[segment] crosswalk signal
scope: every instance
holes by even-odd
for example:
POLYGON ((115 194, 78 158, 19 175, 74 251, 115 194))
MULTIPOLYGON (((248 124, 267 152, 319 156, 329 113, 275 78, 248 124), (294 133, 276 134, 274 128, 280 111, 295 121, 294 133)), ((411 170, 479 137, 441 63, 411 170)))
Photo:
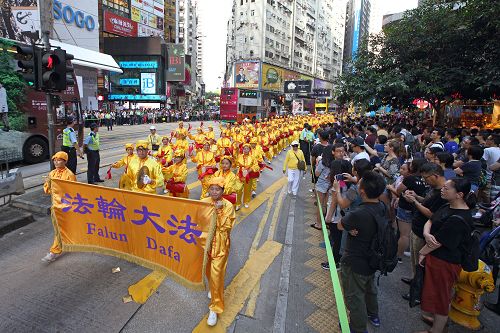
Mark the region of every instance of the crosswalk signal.
POLYGON ((59 74, 57 73, 56 68, 60 64, 61 60, 55 53, 55 51, 49 50, 45 50, 42 55, 41 68, 42 77, 41 82, 41 89, 44 91, 54 91, 58 90, 57 87, 61 78, 59 74))
POLYGON ((75 85, 74 76, 74 68, 71 62, 74 58, 75 57, 71 54, 67 53, 64 50, 65 58, 64 65, 65 71, 64 69, 65 85, 65 90, 67 86, 73 86, 75 85))
POLYGON ((17 45, 16 48, 17 53, 23 57, 23 60, 18 60, 18 67, 21 69, 17 71, 22 75, 24 80, 28 83, 28 85, 36 90, 41 90, 41 68, 42 50, 34 45, 30 46, 21 45, 17 45))

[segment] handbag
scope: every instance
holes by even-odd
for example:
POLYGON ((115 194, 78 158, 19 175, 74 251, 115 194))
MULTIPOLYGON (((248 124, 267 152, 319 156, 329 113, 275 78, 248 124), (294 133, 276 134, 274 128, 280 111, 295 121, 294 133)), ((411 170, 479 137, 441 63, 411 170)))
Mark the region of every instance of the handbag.
POLYGON ((298 157, 295 153, 294 151, 294 154, 298 161, 297 166, 298 170, 303 171, 307 170, 306 169, 306 165, 305 161, 300 160, 298 157))

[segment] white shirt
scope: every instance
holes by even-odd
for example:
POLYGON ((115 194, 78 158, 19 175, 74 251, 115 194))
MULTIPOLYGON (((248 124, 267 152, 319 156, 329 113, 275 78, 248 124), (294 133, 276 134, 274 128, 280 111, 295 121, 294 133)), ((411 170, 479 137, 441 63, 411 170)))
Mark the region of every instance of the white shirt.
POLYGON ((354 156, 351 162, 353 166, 357 160, 365 159, 369 161, 370 161, 370 158, 367 152, 366 151, 362 151, 354 156))
POLYGON ((7 113, 8 111, 7 95, 6 90, 3 86, 1 89, 0 87, 0 113, 7 113))
MULTIPOLYGON (((488 168, 495 163, 500 159, 500 147, 489 147, 484 149, 483 157, 482 157, 486 162, 488 168)), ((491 177, 492 173, 493 172, 488 169, 487 170, 487 174, 489 177, 487 178, 491 177)))

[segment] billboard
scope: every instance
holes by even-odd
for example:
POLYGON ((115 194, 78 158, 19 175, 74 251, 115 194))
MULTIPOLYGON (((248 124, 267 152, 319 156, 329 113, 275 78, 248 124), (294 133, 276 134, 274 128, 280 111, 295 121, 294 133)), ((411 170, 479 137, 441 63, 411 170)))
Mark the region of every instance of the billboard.
POLYGON ((240 88, 250 88, 257 89, 259 88, 260 68, 260 62, 237 62, 235 65, 235 87, 240 88))
POLYGON ((38 6, 38 0, 27 1, 20 6, 20 1, 10 0, 0 1, 0 37, 26 43, 30 43, 32 39, 37 40, 39 35, 38 33, 40 29, 40 18, 38 6))
POLYGON ((185 59, 184 48, 183 44, 167 44, 167 52, 168 58, 167 81, 185 81, 185 59))
POLYGON ((154 36, 159 36, 163 35, 164 29, 164 0, 131 0, 131 19, 139 24, 139 37, 154 36))
POLYGON ((141 94, 155 94, 156 92, 156 73, 142 73, 140 74, 141 78, 141 94))
POLYGON ((284 69, 280 67, 267 64, 263 63, 262 66, 262 81, 261 90, 281 91, 282 89, 284 69))
POLYGON ((105 10, 103 19, 104 21, 104 31, 114 34, 127 37, 138 37, 138 27, 137 23, 127 18, 117 15, 105 10))
POLYGON ((303 100, 301 99, 297 100, 293 100, 292 105, 292 113, 295 114, 298 112, 303 112, 304 110, 303 104, 303 100))
POLYGON ((306 94, 311 92, 312 88, 312 80, 296 80, 292 81, 285 81, 284 88, 284 92, 287 93, 299 93, 306 94))

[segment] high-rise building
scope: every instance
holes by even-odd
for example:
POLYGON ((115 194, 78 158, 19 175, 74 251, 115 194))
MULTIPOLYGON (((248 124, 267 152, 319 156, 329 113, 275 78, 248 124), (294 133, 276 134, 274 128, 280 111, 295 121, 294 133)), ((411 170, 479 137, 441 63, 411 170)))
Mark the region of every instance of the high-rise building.
MULTIPOLYGON (((234 0, 232 10, 232 17, 228 23, 227 49, 226 60, 227 65, 226 78, 228 85, 233 85, 230 78, 235 79, 233 74, 235 64, 243 62, 259 62, 267 65, 276 66, 285 71, 291 71, 288 77, 304 77, 331 82, 341 73, 344 37, 345 11, 345 0, 234 0)), ((262 91, 266 89, 265 85, 261 84, 262 91)), ((282 81, 287 80, 285 73, 282 81)))
POLYGON ((345 63, 354 58, 358 50, 363 39, 368 38, 370 29, 371 4, 371 0, 348 0, 346 8, 346 22, 345 27, 344 50, 344 54, 343 58, 344 62, 344 71, 346 68, 345 63))
POLYGON ((369 33, 372 34, 378 34, 382 29, 383 15, 382 11, 381 2, 384 0, 371 0, 371 5, 369 23, 369 33))
POLYGON ((176 6, 177 0, 164 0, 164 33, 165 33, 164 37, 166 42, 171 43, 175 43, 176 33, 176 6))

